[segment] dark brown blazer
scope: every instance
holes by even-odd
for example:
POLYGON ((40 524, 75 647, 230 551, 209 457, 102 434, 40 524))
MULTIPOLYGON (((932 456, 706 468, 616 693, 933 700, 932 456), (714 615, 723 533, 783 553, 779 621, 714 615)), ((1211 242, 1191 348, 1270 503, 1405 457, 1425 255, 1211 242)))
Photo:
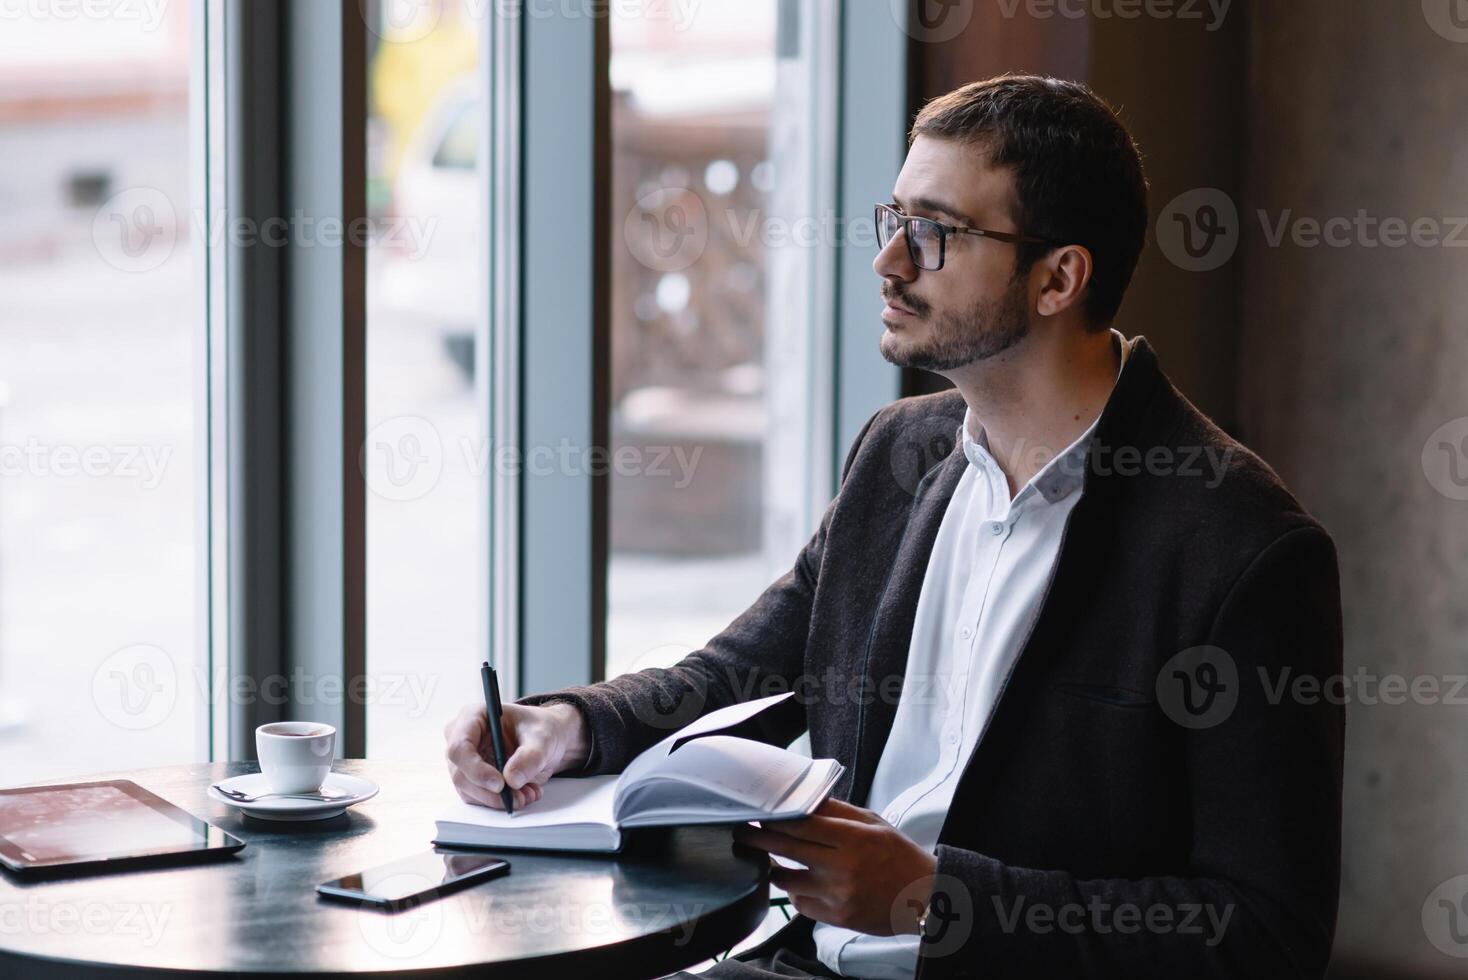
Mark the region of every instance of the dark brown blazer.
MULTIPOLYGON (((1319 977, 1329 960, 1339 888, 1344 708, 1298 681, 1341 675, 1342 629, 1336 556, 1331 539, 1258 457, 1211 423, 1169 383, 1146 339, 1138 338, 1101 417, 1087 460, 1082 497, 1072 511, 1038 618, 960 780, 937 846, 939 930, 923 946, 920 977, 1319 977)), ((848 453, 838 494, 792 567, 726 628, 676 665, 522 699, 571 701, 586 715, 594 738, 592 757, 578 775, 619 771, 639 752, 701 713, 741 700, 794 689, 787 712, 761 721, 758 736, 784 745, 809 728, 813 754, 846 763, 836 796, 863 805, 901 696, 906 662, 918 597, 939 523, 967 461, 955 436, 966 406, 956 391, 892 402, 872 416, 848 453)), ((798 915, 786 930, 810 930, 810 920, 798 915)))

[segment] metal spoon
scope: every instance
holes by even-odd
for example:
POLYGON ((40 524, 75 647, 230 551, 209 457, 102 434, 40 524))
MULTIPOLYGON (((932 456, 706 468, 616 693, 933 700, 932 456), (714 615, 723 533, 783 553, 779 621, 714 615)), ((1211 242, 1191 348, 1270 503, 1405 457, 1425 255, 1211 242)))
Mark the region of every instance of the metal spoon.
POLYGON ((279 797, 288 800, 318 800, 322 802, 335 802, 339 800, 349 800, 356 795, 351 792, 336 792, 336 794, 323 794, 323 792, 262 792, 253 797, 235 789, 228 789, 214 782, 214 789, 232 800, 236 802, 252 802, 269 797, 279 797))

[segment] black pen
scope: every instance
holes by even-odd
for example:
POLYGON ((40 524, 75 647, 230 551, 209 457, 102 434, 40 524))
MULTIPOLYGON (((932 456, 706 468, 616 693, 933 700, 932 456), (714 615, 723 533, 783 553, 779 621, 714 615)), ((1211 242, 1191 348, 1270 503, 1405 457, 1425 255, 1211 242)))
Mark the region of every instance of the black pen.
POLYGON ((513 792, 509 786, 504 772, 506 763, 502 725, 502 709, 496 673, 486 660, 481 664, 481 674, 495 764, 501 774, 502 780, 501 798, 508 815, 514 815, 513 792))

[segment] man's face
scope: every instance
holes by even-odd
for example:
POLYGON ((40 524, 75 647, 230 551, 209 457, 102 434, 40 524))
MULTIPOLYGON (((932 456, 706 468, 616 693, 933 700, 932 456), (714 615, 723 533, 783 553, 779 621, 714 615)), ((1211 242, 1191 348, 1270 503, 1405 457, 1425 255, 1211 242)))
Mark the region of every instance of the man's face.
MULTIPOLYGON (((918 270, 908 255, 905 234, 899 233, 880 251, 872 266, 882 279, 881 294, 887 305, 880 316, 886 328, 879 344, 884 357, 895 364, 938 372, 951 370, 998 353, 1020 341, 1028 333, 1030 316, 1027 276, 1015 277, 1017 245, 960 233, 948 236, 944 266, 938 271, 918 270)), ((892 202, 905 214, 932 218, 949 225, 1017 232, 1012 216, 1013 182, 1009 171, 988 166, 983 151, 956 141, 920 136, 914 141, 896 183, 892 202)))

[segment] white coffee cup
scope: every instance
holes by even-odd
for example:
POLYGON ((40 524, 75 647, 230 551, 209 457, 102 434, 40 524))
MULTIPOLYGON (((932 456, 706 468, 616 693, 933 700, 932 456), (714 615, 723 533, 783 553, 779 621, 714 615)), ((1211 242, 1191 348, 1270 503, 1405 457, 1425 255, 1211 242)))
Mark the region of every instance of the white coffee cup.
POLYGON ((324 723, 297 721, 266 723, 256 728, 256 746, 259 765, 270 791, 274 793, 311 793, 319 790, 330 770, 334 754, 335 727, 324 723))

